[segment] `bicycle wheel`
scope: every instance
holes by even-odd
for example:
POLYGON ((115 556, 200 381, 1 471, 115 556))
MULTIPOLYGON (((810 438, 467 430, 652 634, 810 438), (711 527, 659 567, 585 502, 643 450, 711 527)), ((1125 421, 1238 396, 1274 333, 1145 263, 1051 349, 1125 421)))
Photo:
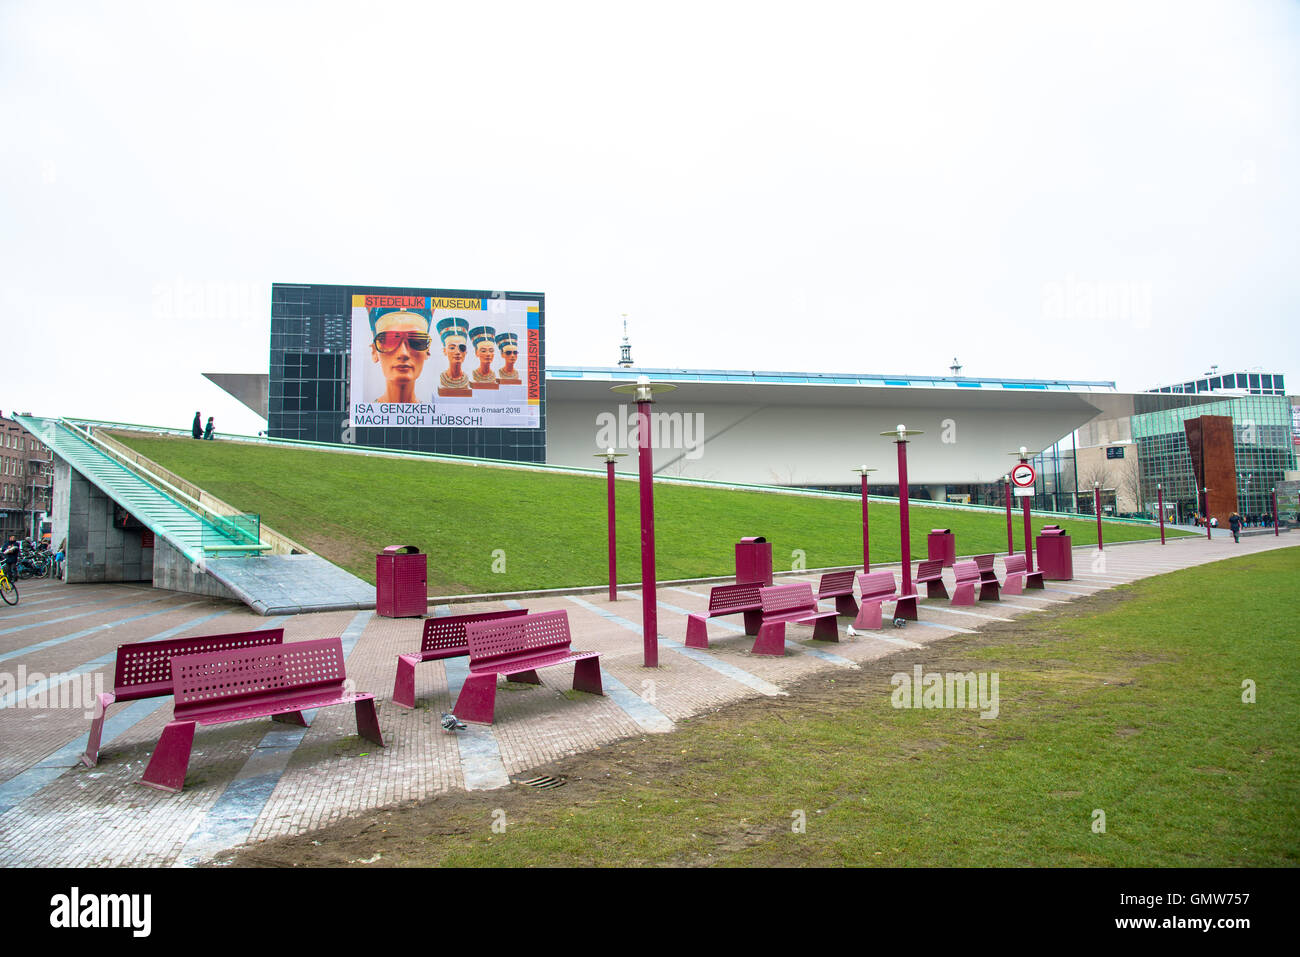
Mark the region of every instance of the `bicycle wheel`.
POLYGON ((9 580, 7 576, 0 575, 0 596, 6 604, 15 605, 19 602, 19 595, 16 585, 9 580))

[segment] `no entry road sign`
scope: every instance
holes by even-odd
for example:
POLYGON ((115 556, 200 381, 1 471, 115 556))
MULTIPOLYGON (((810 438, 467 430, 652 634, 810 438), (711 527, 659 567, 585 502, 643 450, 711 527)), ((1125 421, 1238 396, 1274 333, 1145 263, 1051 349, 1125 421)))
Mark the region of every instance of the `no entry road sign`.
POLYGON ((1011 471, 1011 480, 1013 484, 1019 488, 1032 488, 1035 483, 1036 475, 1035 471, 1031 465, 1024 463, 1020 463, 1011 471))

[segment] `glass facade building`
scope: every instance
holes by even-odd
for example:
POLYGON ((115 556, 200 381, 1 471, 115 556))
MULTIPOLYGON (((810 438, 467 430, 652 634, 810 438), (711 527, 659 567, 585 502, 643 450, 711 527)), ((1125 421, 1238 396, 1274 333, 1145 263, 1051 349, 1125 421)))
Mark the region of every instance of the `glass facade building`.
POLYGON ((1143 502, 1150 508, 1157 501, 1156 483, 1162 483, 1166 502, 1176 502, 1181 515, 1197 511, 1198 496, 1184 425, 1185 420, 1202 415, 1230 416, 1233 422, 1238 511, 1242 516, 1272 514, 1272 489, 1285 480, 1285 472, 1297 469, 1292 436, 1292 418, 1290 402, 1285 396, 1246 395, 1202 405, 1146 413, 1132 416, 1132 436, 1138 450, 1143 502))
POLYGON ((544 294, 417 287, 391 287, 277 283, 272 285, 272 303, 268 408, 268 432, 271 437, 529 462, 546 461, 546 418, 545 311, 544 294), (349 389, 351 362, 352 297, 356 295, 419 296, 535 301, 539 304, 541 402, 539 428, 453 428, 431 427, 349 428, 349 389))

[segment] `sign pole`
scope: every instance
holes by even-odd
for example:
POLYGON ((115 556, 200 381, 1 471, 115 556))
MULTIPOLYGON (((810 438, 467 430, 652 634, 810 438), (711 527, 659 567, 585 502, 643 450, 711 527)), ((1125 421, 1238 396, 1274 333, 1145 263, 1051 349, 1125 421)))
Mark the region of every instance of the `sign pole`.
POLYGON ((893 436, 897 445, 899 493, 901 562, 902 566, 900 595, 911 595, 913 591, 910 561, 910 513, 908 491, 906 446, 908 441, 908 436, 924 434, 915 430, 908 431, 903 424, 899 424, 895 430, 881 433, 881 436, 893 436))
POLYGON ((1099 482, 1094 482, 1094 507, 1096 518, 1098 550, 1103 550, 1102 530, 1100 504, 1099 492, 1100 488, 1099 482))
POLYGON ((1207 530, 1207 540, 1212 540, 1210 517, 1208 509, 1208 487, 1204 487, 1200 490, 1203 494, 1204 510, 1203 512, 1206 530, 1207 530))
MULTIPOLYGON (((1036 480, 1036 473, 1029 461, 1028 449, 1022 446, 1017 452, 1007 453, 1019 458, 1019 463, 1012 469, 1011 478, 1018 490, 1029 489, 1028 494, 1023 496, 1024 534, 1024 552, 1026 560, 1026 569, 1029 574, 1034 573, 1031 508, 1033 490, 1036 480)), ((1010 531, 1010 519, 1008 511, 1008 522, 1010 531)))
POLYGON ((1010 475, 1004 475, 1005 491, 1005 504, 1006 516, 1007 538, 1008 548, 1007 553, 1009 556, 1014 555, 1012 517, 1012 492, 1010 479, 1010 475))
POLYGON ((1278 512, 1276 486, 1272 490, 1273 518, 1273 522, 1275 537, 1279 536, 1278 523, 1278 512))

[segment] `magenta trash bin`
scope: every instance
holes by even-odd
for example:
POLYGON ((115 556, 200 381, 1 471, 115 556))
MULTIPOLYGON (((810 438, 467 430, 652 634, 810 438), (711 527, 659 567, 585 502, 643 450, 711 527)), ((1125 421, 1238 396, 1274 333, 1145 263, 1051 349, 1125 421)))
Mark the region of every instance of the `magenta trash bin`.
POLYGON ((389 546, 376 556, 376 577, 377 587, 376 614, 386 617, 420 617, 425 615, 427 610, 427 555, 420 553, 416 546, 389 546))
POLYGON ((1046 580, 1067 581, 1073 579, 1071 537, 1059 526, 1050 525, 1044 526, 1035 540, 1038 569, 1046 580))
POLYGON ((743 538, 735 547, 736 584, 750 584, 757 583, 767 587, 773 584, 772 560, 772 546, 763 536, 743 538))
POLYGON ((953 567, 955 563, 955 536, 950 529, 932 529, 927 538, 927 556, 929 560, 941 560, 943 567, 953 567))

